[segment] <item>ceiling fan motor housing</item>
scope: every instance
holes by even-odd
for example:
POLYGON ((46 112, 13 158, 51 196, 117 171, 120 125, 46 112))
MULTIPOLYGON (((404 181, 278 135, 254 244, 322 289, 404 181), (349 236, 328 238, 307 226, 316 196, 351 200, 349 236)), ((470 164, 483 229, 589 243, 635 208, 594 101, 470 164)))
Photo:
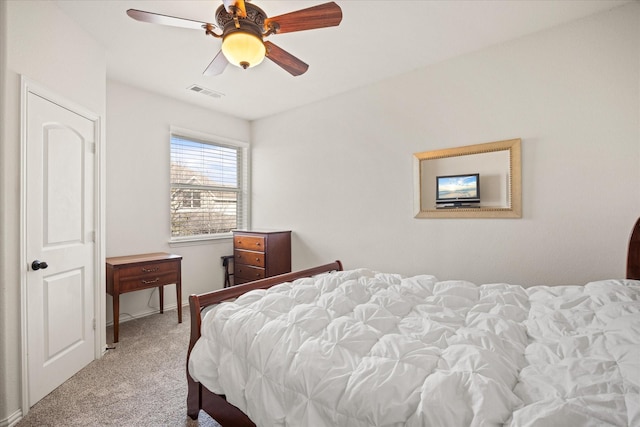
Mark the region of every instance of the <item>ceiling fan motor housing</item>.
MULTIPOLYGON (((220 6, 216 12, 216 21, 219 27, 223 29, 223 53, 225 50, 225 39, 235 38, 234 34, 240 33, 252 35, 257 39, 258 43, 263 44, 264 26, 264 22, 267 17, 266 13, 261 9, 253 4, 245 3, 246 11, 246 17, 241 17, 234 13, 227 12, 224 6, 220 6)), ((258 64, 262 59, 259 59, 257 63, 250 63, 247 61, 241 61, 236 64, 245 69, 258 64)), ((261 58, 265 56, 262 54, 261 58)))
POLYGON ((236 25, 236 15, 227 12, 223 6, 219 7, 216 12, 216 21, 219 27, 223 29, 224 36, 231 32, 240 31, 250 32, 258 37, 262 38, 264 31, 264 22, 267 17, 266 13, 258 7, 250 3, 245 3, 246 11, 246 17, 237 16, 239 28, 236 25))

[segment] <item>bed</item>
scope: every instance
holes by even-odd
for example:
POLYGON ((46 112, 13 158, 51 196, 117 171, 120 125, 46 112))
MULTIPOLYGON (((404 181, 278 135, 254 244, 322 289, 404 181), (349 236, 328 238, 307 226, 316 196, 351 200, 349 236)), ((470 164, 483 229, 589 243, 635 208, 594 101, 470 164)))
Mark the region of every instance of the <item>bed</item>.
POLYGON ((194 420, 203 409, 224 427, 237 426, 475 426, 494 425, 517 426, 640 426, 640 218, 634 227, 629 244, 626 279, 599 280, 580 286, 538 286, 527 288, 504 283, 478 285, 460 280, 441 281, 430 275, 408 277, 362 269, 344 270, 339 261, 318 267, 190 297, 191 335, 187 358, 188 414, 194 420))

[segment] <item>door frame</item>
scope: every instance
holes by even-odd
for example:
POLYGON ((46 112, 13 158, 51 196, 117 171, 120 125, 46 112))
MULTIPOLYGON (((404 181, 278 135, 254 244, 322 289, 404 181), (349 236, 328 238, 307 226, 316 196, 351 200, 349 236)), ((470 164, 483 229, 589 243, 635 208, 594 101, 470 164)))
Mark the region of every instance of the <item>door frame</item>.
POLYGON ((26 240, 27 232, 26 210, 27 204, 26 179, 27 163, 26 153, 27 143, 27 114, 28 108, 27 101, 29 92, 34 94, 84 117, 94 123, 94 139, 95 143, 94 166, 94 221, 95 226, 94 259, 94 301, 95 335, 94 360, 102 357, 106 350, 106 312, 105 277, 106 272, 105 261, 105 242, 103 237, 105 233, 105 205, 104 152, 102 120, 100 116, 77 104, 49 90, 25 76, 21 74, 20 140, 20 267, 21 327, 21 350, 22 416, 26 415, 30 409, 29 400, 28 344, 27 327, 27 275, 29 271, 29 265, 26 240))

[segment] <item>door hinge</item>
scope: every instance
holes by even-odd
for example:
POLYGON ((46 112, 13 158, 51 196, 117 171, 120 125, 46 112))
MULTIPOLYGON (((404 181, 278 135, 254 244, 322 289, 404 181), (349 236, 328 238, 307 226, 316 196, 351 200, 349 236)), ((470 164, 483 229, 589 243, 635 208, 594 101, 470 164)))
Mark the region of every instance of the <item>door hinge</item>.
POLYGON ((92 321, 92 324, 93 330, 96 330, 96 321, 95 317, 92 321))

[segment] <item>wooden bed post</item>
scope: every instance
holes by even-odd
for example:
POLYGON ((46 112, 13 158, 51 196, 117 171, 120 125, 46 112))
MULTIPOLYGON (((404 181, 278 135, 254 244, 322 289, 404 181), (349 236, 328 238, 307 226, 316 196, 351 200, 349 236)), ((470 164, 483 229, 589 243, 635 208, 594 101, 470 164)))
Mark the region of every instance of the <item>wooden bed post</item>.
POLYGON ((191 325, 190 340, 187 355, 187 359, 186 370, 188 387, 187 402, 187 415, 192 419, 197 419, 199 411, 201 407, 201 398, 202 392, 200 383, 193 380, 188 371, 188 361, 193 347, 200 336, 201 320, 200 305, 197 295, 190 295, 189 299, 191 325))
POLYGON ((626 278, 629 279, 640 280, 640 217, 636 222, 631 234, 628 250, 627 267, 626 278))

